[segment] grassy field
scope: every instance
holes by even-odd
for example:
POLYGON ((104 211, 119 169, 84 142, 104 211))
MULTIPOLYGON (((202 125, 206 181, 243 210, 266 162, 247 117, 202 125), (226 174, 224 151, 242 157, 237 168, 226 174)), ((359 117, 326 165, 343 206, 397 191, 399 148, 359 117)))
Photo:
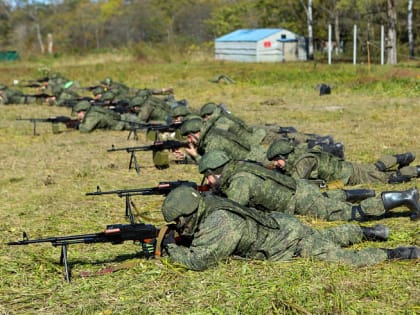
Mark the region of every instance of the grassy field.
MULTIPOLYGON (((138 257, 138 246, 128 243, 121 245, 99 244, 70 246, 68 254, 73 276, 71 285, 64 281, 63 267, 59 265, 60 249, 47 244, 10 247, 7 242, 20 239, 24 230, 33 238, 102 232, 107 224, 128 223, 124 216, 124 200, 114 196, 84 196, 98 185, 104 190, 157 186, 159 181, 180 179, 199 182, 201 178, 194 165, 173 165, 167 170, 157 170, 153 166, 150 152, 139 152, 140 174, 128 169, 129 155, 124 152, 106 152, 111 145, 126 146, 149 144, 142 134, 138 141, 127 140, 127 131, 96 131, 88 135, 61 127, 60 134, 52 134, 50 124, 37 124, 39 136, 32 136, 32 124, 15 120, 20 117, 47 117, 55 115, 71 116, 68 108, 34 105, 0 106, 0 299, 0 314, 323 314, 420 314, 420 261, 397 261, 364 268, 299 259, 289 262, 270 262, 230 259, 203 272, 188 271, 159 259, 147 260, 138 257), (128 263, 129 267, 110 274, 90 277, 79 277, 82 271, 96 272, 111 266, 123 267, 128 263)), ((407 64, 397 67, 357 65, 291 64, 240 64, 214 61, 191 55, 190 60, 168 63, 146 62, 123 55, 90 56, 35 60, 0 64, 0 82, 9 85, 15 79, 30 79, 41 77, 38 68, 46 67, 79 81, 82 86, 93 85, 108 76, 134 87, 174 87, 176 99, 187 99, 191 107, 197 109, 207 101, 224 102, 231 111, 251 124, 276 123, 303 131, 332 136, 346 145, 346 159, 366 163, 373 162, 382 155, 411 151, 420 157, 420 64, 407 64), (318 83, 327 83, 333 87, 331 95, 320 97, 315 87, 318 83), (235 80, 237 84, 211 83, 211 78, 224 73, 235 80)), ((391 228, 391 238, 385 243, 363 243, 352 248, 395 247, 401 245, 420 245, 420 222, 411 222, 402 209, 395 215, 380 221, 391 228)), ((138 221, 160 225, 163 221, 160 212, 162 196, 139 196, 133 198, 138 221)), ((403 185, 370 185, 378 191, 419 187, 419 179, 403 185)), ((303 221, 315 227, 333 226, 341 222, 324 222, 302 217, 303 221)), ((379 221, 365 223, 372 226, 379 221)))

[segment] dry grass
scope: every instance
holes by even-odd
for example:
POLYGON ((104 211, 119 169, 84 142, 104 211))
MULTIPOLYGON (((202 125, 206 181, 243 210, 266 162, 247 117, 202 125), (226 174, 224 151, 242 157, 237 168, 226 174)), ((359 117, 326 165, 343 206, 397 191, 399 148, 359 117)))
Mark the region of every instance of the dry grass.
MULTIPOLYGON (((142 169, 140 175, 128 170, 129 155, 124 152, 105 152, 113 144, 123 146, 146 144, 146 140, 126 141, 127 132, 98 131, 88 134, 63 129, 61 134, 52 134, 50 124, 38 124, 40 136, 34 137, 29 123, 14 120, 19 117, 46 117, 54 115, 71 115, 68 108, 17 105, 0 107, 0 226, 2 231, 0 239, 0 314, 177 314, 414 314, 420 312, 420 277, 418 261, 384 263, 375 267, 356 268, 301 259, 285 263, 273 263, 230 259, 204 272, 185 271, 162 260, 146 260, 136 257, 137 248, 131 244, 114 246, 105 244, 71 246, 69 252, 74 278, 69 286, 63 279, 63 269, 58 265, 59 249, 46 244, 15 247, 5 246, 6 242, 19 239, 22 231, 27 231, 32 238, 100 232, 109 223, 127 223, 124 217, 124 200, 114 196, 89 197, 84 195, 100 185, 103 190, 155 186, 159 181, 183 179, 200 182, 201 178, 193 165, 174 165, 160 172, 153 167, 150 152, 138 153, 142 169), (79 278, 80 271, 95 271, 129 261, 134 263, 133 267, 102 276, 79 278)), ((174 87, 177 98, 186 98, 194 109, 209 101, 223 102, 236 114, 252 124, 275 122, 309 132, 334 135, 335 139, 345 143, 347 158, 354 161, 371 162, 383 154, 412 151, 420 157, 419 90, 420 83, 414 72, 384 67, 373 68, 369 74, 362 66, 331 66, 307 64, 236 64, 223 62, 156 64, 137 64, 122 58, 115 62, 92 62, 88 59, 70 63, 59 59, 13 64, 0 64, 0 82, 9 83, 15 78, 36 78, 38 67, 45 66, 78 80, 84 85, 92 85, 107 75, 137 87, 174 87), (222 72, 237 81, 236 85, 214 84, 208 81, 222 72), (324 81, 334 87, 331 95, 320 97, 313 86, 324 81)), ((354 247, 380 246, 393 247, 404 244, 420 245, 419 224, 403 216, 381 220, 392 228, 391 238, 386 244, 368 243, 354 247)), ((160 210, 161 196, 146 196, 133 199, 143 221, 159 224, 162 220, 160 210)), ((306 222, 315 226, 338 225, 302 218, 306 222)), ((370 185, 378 191, 397 188, 387 185, 370 185)), ((401 189, 418 185, 418 180, 396 187, 401 189)))

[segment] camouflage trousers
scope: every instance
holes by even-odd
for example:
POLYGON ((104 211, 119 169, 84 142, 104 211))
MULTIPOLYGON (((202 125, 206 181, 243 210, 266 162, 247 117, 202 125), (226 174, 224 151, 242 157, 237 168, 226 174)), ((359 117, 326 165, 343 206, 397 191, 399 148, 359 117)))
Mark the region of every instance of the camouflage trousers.
POLYGON ((339 226, 322 230, 315 230, 307 227, 307 235, 303 237, 297 246, 297 256, 309 258, 310 257, 323 261, 345 263, 355 266, 373 265, 381 262, 387 260, 387 253, 383 250, 379 248, 370 248, 359 250, 346 249, 342 248, 362 241, 363 233, 358 225, 349 224, 345 224, 339 226))
MULTIPOLYGON (((286 213, 304 215, 308 215, 317 218, 330 221, 335 221, 339 220, 348 221, 358 219, 359 213, 355 213, 353 209, 354 204, 344 201, 344 194, 327 197, 322 194, 316 185, 310 184, 304 180, 297 180, 297 185, 296 192, 288 203, 286 213)), ((382 200, 380 196, 373 197, 363 200, 360 205, 364 213, 369 216, 378 216, 383 215, 385 211, 382 200)))

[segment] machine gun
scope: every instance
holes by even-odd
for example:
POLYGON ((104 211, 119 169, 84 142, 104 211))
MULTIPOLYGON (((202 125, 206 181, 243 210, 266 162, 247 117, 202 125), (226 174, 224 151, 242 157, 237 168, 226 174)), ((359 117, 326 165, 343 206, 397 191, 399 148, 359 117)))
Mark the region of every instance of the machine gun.
POLYGON ((162 195, 166 196, 168 194, 174 189, 181 186, 186 186, 191 187, 195 189, 200 192, 209 191, 209 185, 197 185, 195 182, 179 180, 177 181, 166 181, 160 182, 156 187, 146 188, 124 189, 106 191, 102 191, 98 185, 96 192, 90 192, 86 193, 87 196, 91 196, 108 195, 113 194, 117 195, 121 198, 125 197, 125 215, 130 221, 130 223, 134 224, 134 217, 132 207, 136 208, 136 207, 131 199, 132 196, 139 195, 162 195))
POLYGON ((156 131, 156 137, 155 141, 159 140, 158 137, 158 132, 174 132, 182 126, 183 122, 181 122, 170 124, 162 124, 146 123, 130 122, 132 121, 121 120, 128 123, 132 126, 127 137, 127 141, 128 140, 132 137, 134 140, 138 140, 137 130, 146 130, 146 132, 151 131, 156 131))
POLYGON ((151 145, 142 146, 126 147, 116 148, 113 144, 110 149, 106 150, 109 152, 121 151, 125 151, 131 154, 130 159, 129 166, 129 170, 135 168, 137 173, 140 173, 140 167, 137 160, 136 153, 138 151, 149 151, 156 152, 166 150, 175 150, 181 148, 189 148, 189 142, 183 142, 175 140, 168 140, 166 141, 156 141, 151 145))
MULTIPOLYGON (((143 245, 143 250, 146 255, 150 251, 144 248, 148 244, 153 244, 156 255, 160 255, 160 247, 164 236, 159 235, 160 230, 153 225, 141 223, 137 224, 117 224, 107 225, 105 231, 97 233, 56 237, 51 237, 47 238, 30 240, 26 232, 23 232, 23 239, 19 241, 9 242, 8 245, 26 245, 36 243, 43 243, 47 242, 51 243, 54 247, 61 245, 60 264, 64 265, 65 273, 65 278, 69 283, 71 280, 71 271, 68 263, 67 254, 68 245, 82 243, 86 244, 99 243, 121 244, 127 241, 139 242, 143 245), (159 244, 157 244, 157 237, 159 240, 159 244)), ((162 232, 166 234, 167 228, 162 228, 162 232)))
POLYGON ((77 119, 71 119, 70 117, 64 116, 54 116, 56 117, 42 118, 17 118, 16 120, 24 121, 28 121, 32 123, 33 123, 33 134, 34 136, 39 135, 36 130, 36 124, 40 122, 47 123, 51 123, 52 125, 53 133, 57 133, 58 132, 57 123, 61 123, 65 124, 67 128, 77 128, 78 126, 79 120, 77 119))
POLYGON ((19 80, 14 80, 16 81, 15 85, 17 85, 20 87, 37 88, 44 87, 46 82, 47 83, 49 82, 49 78, 47 77, 43 77, 45 78, 41 78, 33 80, 21 80, 25 83, 22 84, 19 84, 19 80))

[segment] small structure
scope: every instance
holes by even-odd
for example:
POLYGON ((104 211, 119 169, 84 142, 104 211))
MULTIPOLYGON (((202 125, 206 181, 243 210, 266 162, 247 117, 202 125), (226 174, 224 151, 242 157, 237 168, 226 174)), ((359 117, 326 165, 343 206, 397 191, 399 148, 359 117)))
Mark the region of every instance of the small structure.
POLYGON ((307 60, 307 47, 305 38, 285 29, 275 28, 277 29, 240 29, 220 37, 215 40, 215 59, 220 60, 225 60, 245 62, 273 62, 296 61, 303 61, 307 60))
POLYGON ((20 58, 18 53, 15 51, 0 51, 0 61, 14 61, 19 59, 20 58))

